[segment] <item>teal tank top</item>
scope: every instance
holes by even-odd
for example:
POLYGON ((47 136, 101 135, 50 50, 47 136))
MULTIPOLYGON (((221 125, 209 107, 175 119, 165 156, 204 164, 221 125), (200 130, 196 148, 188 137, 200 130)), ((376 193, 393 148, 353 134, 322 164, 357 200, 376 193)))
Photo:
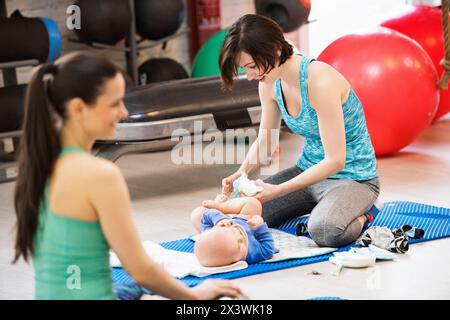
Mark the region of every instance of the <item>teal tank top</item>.
MULTIPOLYGON (((336 179, 349 179, 359 181, 372 179, 378 176, 376 169, 376 158, 367 128, 363 108, 361 103, 351 87, 347 100, 342 105, 345 125, 346 147, 346 154, 345 167, 341 171, 330 177, 336 179)), ((304 171, 324 159, 324 151, 319 132, 317 116, 316 111, 311 107, 307 87, 307 72, 309 64, 312 60, 303 56, 300 65, 300 85, 301 107, 300 114, 296 117, 292 117, 287 111, 284 101, 281 86, 281 80, 277 79, 275 83, 275 91, 277 103, 285 123, 293 132, 305 137, 305 143, 301 155, 297 161, 295 166, 304 171)))
MULTIPOLYGON (((95 299, 116 299, 116 295, 113 291, 112 284, 111 268, 109 264, 109 246, 101 229, 99 221, 89 222, 61 216, 52 211, 48 204, 48 181, 47 181, 42 202, 40 207, 38 228, 34 240, 34 254, 32 258, 35 274, 35 299, 59 299, 63 300, 74 299, 80 300, 95 299)), ((60 156, 74 152, 86 152, 82 149, 75 147, 67 147, 62 149, 60 156)))

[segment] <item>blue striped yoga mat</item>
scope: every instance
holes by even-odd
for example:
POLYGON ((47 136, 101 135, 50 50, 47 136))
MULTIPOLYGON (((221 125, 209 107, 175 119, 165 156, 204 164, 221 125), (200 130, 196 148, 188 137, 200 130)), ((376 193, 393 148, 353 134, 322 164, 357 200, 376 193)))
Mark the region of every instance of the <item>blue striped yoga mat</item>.
MULTIPOLYGON (((410 239, 410 243, 414 243, 444 238, 450 236, 450 209, 423 204, 408 202, 387 202, 384 206, 375 219, 367 226, 384 226, 392 229, 407 224, 425 230, 425 236, 420 239, 410 239)), ((284 261, 272 263, 261 263, 250 265, 246 269, 199 278, 192 276, 188 276, 180 279, 189 286, 194 286, 209 278, 231 279, 288 268, 319 262, 327 261, 332 254, 324 254, 326 255, 284 261)), ((193 252, 194 243, 188 239, 183 239, 160 244, 165 248, 170 249, 187 252, 193 252)), ((113 268, 112 273, 113 281, 118 284, 123 284, 133 282, 133 279, 121 268, 113 268)), ((307 222, 308 216, 303 216, 291 220, 277 227, 278 229, 295 234, 295 229, 298 224, 302 222, 307 222)), ((346 251, 354 245, 349 245, 340 249, 339 251, 346 251)))

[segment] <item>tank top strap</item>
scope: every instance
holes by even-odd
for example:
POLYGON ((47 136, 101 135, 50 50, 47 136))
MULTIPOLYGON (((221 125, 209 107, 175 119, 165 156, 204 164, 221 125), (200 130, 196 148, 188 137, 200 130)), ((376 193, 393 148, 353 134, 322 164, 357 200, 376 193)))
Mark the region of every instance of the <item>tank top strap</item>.
POLYGON ((308 86, 307 85, 307 76, 308 68, 310 63, 316 59, 311 59, 305 56, 302 56, 302 59, 300 65, 300 84, 302 108, 304 106, 309 106, 308 86))

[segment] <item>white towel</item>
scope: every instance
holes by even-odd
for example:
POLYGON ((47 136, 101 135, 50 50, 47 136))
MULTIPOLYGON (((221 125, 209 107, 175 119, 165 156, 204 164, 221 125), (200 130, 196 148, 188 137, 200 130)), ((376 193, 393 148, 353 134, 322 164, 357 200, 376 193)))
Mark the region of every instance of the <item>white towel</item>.
MULTIPOLYGON (((208 275, 227 272, 244 269, 248 267, 248 264, 244 261, 239 261, 230 265, 219 267, 205 267, 200 264, 194 254, 190 253, 167 249, 156 243, 149 241, 143 242, 143 246, 146 252, 152 259, 163 267, 168 273, 177 278, 182 278, 188 275, 192 275, 198 277, 203 277, 208 275)), ((121 263, 116 254, 111 251, 110 254, 110 265, 113 267, 120 267, 121 263)))
POLYGON ((297 236, 275 229, 270 229, 274 239, 275 247, 279 250, 277 254, 276 252, 271 259, 262 261, 262 263, 269 263, 293 259, 312 257, 326 254, 339 250, 336 248, 324 247, 320 247, 311 239, 307 237, 301 236, 297 236))

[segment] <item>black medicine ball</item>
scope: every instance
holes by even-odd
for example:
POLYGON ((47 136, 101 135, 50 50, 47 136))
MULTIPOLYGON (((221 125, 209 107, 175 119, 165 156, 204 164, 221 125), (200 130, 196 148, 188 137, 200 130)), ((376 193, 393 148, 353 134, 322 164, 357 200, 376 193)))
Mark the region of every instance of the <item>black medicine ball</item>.
POLYGON ((159 40, 175 33, 179 29, 183 22, 185 17, 185 9, 182 0, 135 0, 136 28, 138 34, 147 39, 154 40, 159 40))
POLYGON ((166 58, 154 58, 148 60, 142 64, 139 68, 139 84, 143 85, 156 82, 166 81, 179 79, 183 79, 189 77, 184 67, 179 63, 172 59, 166 58))

